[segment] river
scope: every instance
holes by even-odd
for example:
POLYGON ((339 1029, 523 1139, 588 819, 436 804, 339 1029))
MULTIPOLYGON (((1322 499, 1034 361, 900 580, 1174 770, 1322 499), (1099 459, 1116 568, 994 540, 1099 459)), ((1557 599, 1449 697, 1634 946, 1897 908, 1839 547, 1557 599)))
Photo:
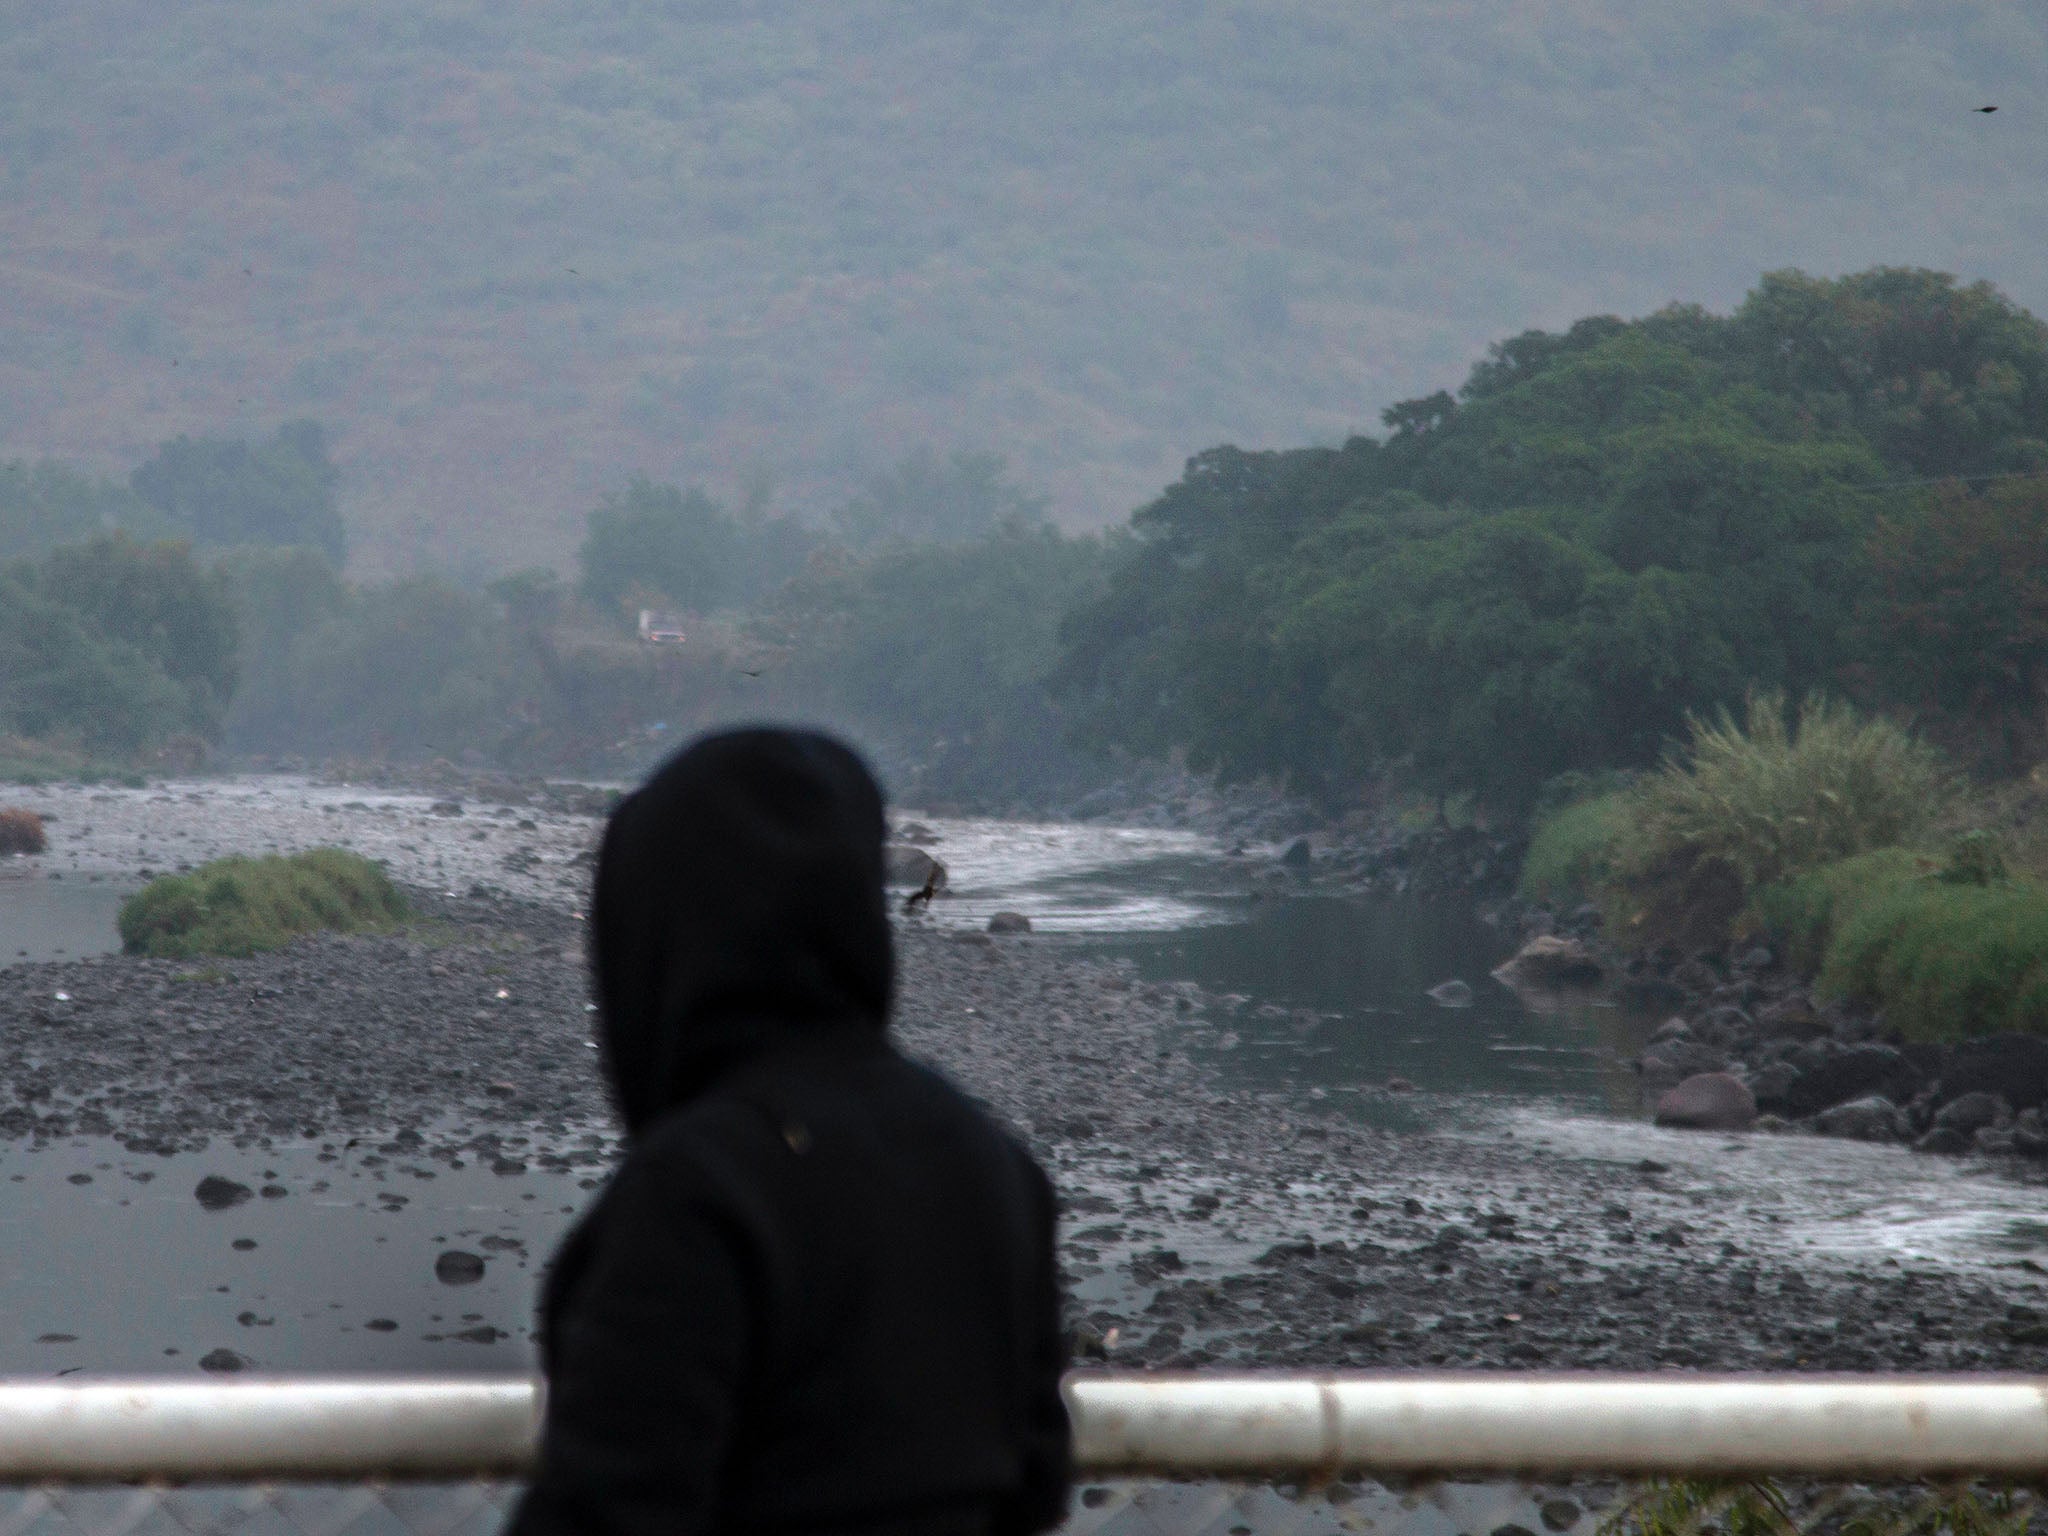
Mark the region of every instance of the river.
MULTIPOLYGON (((1198 982, 1220 1004, 1189 1015, 1176 1042, 1235 1084, 1282 1089, 1307 1109, 1445 1137, 1508 1138, 1596 1158, 1649 1158, 1686 1171, 1747 1216, 1756 1248, 1977 1269, 2048 1258, 2038 1185, 1998 1166, 1790 1135, 1726 1137, 1660 1131, 1645 1122, 1626 1061, 1654 1022, 1595 1004, 1538 1012, 1487 975, 1513 945, 1466 905, 1315 895, 1262 849, 1236 858, 1196 833, 926 817, 953 883, 923 923, 971 931, 1002 909, 1029 916, 1037 943, 1130 959, 1149 980, 1198 982), (1469 1006, 1438 1006, 1428 989, 1454 977, 1473 988, 1469 1006)), ((589 1179, 534 1170, 508 1178, 474 1166, 414 1177, 367 1151, 311 1144, 140 1158, 105 1139, 83 1138, 41 1151, 0 1143, 0 1250, 21 1258, 0 1280, 10 1325, 0 1343, 0 1371, 185 1369, 204 1348, 228 1347, 271 1368, 503 1370, 531 1361, 527 1322, 537 1264, 588 1195, 589 1179), (277 1191, 210 1218, 194 1237, 191 1190, 209 1172, 277 1191), (453 1285, 422 1271, 417 1253, 455 1245, 490 1260, 481 1279, 453 1285)), ((0 951, 14 963, 114 950, 117 902, 168 843, 191 859, 336 839, 391 858, 400 878, 455 882, 491 866, 480 850, 517 836, 544 853, 540 868, 517 875, 557 902, 577 899, 563 866, 588 842, 589 822, 472 814, 433 833, 425 798, 248 778, 144 792, 45 792, 58 850, 0 871, 0 951)))

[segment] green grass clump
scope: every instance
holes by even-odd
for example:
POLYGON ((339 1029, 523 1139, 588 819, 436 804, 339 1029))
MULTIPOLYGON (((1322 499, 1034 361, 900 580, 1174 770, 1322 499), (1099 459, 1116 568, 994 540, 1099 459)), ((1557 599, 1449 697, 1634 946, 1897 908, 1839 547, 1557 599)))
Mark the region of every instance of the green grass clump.
POLYGON ((2003 1032, 2048 1033, 2048 885, 2032 879, 2003 879, 1976 834, 1964 834, 1945 858, 1898 848, 1875 851, 1830 865, 1759 893, 1754 909, 1789 961, 1816 971, 1821 993, 1882 1006, 1887 1024, 1914 1039, 1954 1039, 2003 1032))
POLYGON ((1813 695, 1799 707, 1796 724, 1789 724, 1783 694, 1752 694, 1740 724, 1723 708, 1713 720, 1690 718, 1690 742, 1641 785, 1631 849, 1638 864, 1652 864, 1677 854, 1726 863, 1750 890, 1867 850, 1909 842, 1955 795, 1936 751, 1887 719, 1861 716, 1848 705, 1813 695))
POLYGON ((1534 828, 1518 886, 1524 899, 1552 903, 1595 898, 1612 879, 1614 853, 1631 821, 1630 795, 1623 790, 1568 804, 1541 817, 1534 828))
POLYGON ((321 929, 348 932, 389 928, 409 914, 408 904, 376 863, 340 849, 321 848, 295 855, 220 859, 186 874, 157 878, 123 904, 117 920, 125 952, 152 956, 245 955, 279 947, 300 935, 321 929))
POLYGON ((1822 992, 1880 1003, 1888 1025, 1915 1039, 1951 1039, 2005 1032, 2048 1033, 2048 887, 2029 880, 1978 886, 1935 879, 1915 880, 1858 902, 1838 922, 1819 975, 1822 992))
POLYGON ((1759 890, 1867 851, 1913 842, 1954 806, 1960 791, 1935 750, 1889 720, 1860 715, 1847 705, 1814 695, 1802 703, 1791 722, 1781 693, 1752 693, 1740 723, 1725 709, 1712 719, 1691 717, 1689 741, 1637 786, 1612 859, 1614 883, 1632 909, 1628 920, 1645 940, 1682 936, 1702 940, 1723 939, 1759 890))

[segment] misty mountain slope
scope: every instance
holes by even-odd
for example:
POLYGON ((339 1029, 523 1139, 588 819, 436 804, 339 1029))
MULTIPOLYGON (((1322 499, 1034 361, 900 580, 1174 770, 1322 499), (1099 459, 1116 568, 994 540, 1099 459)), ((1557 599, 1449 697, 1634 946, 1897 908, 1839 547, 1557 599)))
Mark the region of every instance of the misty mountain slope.
POLYGON ((748 471, 772 470, 786 506, 812 508, 917 443, 999 450, 1075 524, 1120 518, 1207 444, 1341 439, 1394 400, 1454 384, 1490 339, 1603 309, 1634 315, 1679 298, 1727 306, 1766 269, 1928 265, 1996 281, 2022 305, 2045 307, 2048 20, 2017 7, 1896 1, 1793 9, 1727 0, 1647 10, 1606 0, 1506 4, 1091 0, 1090 4, 712 3, 518 8, 450 0, 340 0, 320 7, 102 0, 44 10, 7 6, 0 55, 0 457, 55 455, 122 472, 176 432, 252 431, 310 414, 332 430, 359 564, 373 572, 427 560, 489 570, 566 555, 596 497, 635 471, 728 489, 748 471))

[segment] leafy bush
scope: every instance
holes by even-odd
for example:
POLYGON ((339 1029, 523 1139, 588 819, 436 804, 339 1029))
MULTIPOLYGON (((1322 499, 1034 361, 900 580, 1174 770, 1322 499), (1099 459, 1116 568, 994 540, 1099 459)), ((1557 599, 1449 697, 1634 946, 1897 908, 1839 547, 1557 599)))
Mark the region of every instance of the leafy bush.
POLYGON ((1558 902, 1595 897, 1611 880, 1614 851, 1629 827, 1632 814, 1630 797, 1626 791, 1615 791, 1566 805, 1541 817, 1532 835, 1521 878, 1520 893, 1528 900, 1558 902))
POLYGON ((1800 706, 1796 725, 1789 725, 1782 694, 1752 693, 1740 725, 1724 708, 1712 720, 1689 716, 1690 740, 1634 791, 1629 824, 1613 855, 1616 883, 1635 906, 1629 921, 1647 937, 1721 938, 1756 892, 1856 854, 1910 842, 1956 797, 1951 781, 1935 751, 1887 719, 1863 717, 1846 705, 1813 695, 1800 706))
POLYGON ((117 921, 125 952, 161 957, 186 957, 203 954, 245 955, 282 946, 298 935, 322 929, 347 932, 387 928, 409 914, 408 904, 376 863, 337 848, 320 848, 292 856, 234 857, 210 862, 187 874, 157 878, 123 904, 117 921))
POLYGON ((43 821, 36 813, 20 808, 0 808, 0 854, 37 854, 45 851, 47 844, 43 821))

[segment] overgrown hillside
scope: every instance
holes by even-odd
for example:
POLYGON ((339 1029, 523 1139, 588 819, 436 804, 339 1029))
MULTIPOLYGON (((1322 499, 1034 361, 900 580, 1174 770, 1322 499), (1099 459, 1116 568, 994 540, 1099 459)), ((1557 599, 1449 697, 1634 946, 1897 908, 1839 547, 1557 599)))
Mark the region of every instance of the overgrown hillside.
POLYGON ((1880 0, 1848 10, 1721 1, 1647 10, 1610 0, 1363 7, 1327 0, 753 5, 488 6, 479 0, 341 0, 329 5, 96 0, 9 11, 0 39, 0 459, 51 456, 122 474, 178 433, 262 436, 298 416, 331 428, 355 568, 378 575, 432 560, 480 575, 569 556, 587 509, 633 471, 738 496, 749 473, 773 471, 780 506, 813 512, 916 445, 999 450, 1069 525, 1120 518, 1206 443, 1338 441, 1388 403, 1458 377, 1491 337, 1592 312, 1643 313, 1677 296, 1725 307, 1764 269, 1923 265, 1984 275, 2032 308, 2048 302, 2035 256, 2048 232, 2047 120, 2032 104, 2048 68, 2048 20, 2023 8, 1880 0))

